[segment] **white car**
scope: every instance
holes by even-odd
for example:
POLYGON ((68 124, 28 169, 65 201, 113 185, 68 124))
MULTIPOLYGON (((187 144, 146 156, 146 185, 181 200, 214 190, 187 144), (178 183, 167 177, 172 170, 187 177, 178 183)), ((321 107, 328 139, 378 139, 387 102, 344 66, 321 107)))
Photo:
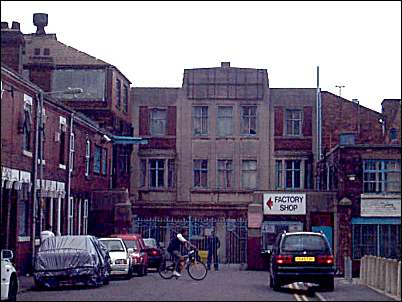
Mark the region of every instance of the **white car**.
POLYGON ((16 300, 18 289, 18 280, 16 270, 11 261, 12 257, 13 259, 13 254, 11 250, 1 250, 1 300, 17 301, 16 300))
POLYGON ((111 275, 126 275, 126 278, 129 279, 132 277, 132 267, 131 258, 129 254, 126 246, 121 238, 99 238, 99 241, 104 244, 107 249, 108 249, 111 260, 111 275))

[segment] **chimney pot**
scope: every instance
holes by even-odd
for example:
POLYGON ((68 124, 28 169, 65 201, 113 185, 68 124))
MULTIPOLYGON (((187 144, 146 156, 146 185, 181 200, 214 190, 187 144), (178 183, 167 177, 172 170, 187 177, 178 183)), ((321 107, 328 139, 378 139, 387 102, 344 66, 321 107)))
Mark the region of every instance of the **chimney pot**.
POLYGON ((1 22, 1 29, 8 29, 8 22, 1 22))
POLYGON ((48 25, 48 14, 42 13, 36 13, 34 14, 33 15, 33 22, 34 24, 37 28, 36 34, 38 35, 42 35, 46 34, 44 27, 48 25))
POLYGON ((15 21, 13 21, 12 24, 12 29, 20 30, 20 23, 15 21))
POLYGON ((230 62, 221 62, 221 67, 224 68, 230 67, 230 62))

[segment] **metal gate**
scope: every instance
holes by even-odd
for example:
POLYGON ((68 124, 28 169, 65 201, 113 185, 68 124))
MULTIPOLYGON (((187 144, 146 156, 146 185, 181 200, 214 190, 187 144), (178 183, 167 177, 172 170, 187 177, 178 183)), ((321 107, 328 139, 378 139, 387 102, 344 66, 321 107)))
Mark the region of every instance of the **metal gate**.
POLYGON ((221 243, 220 249, 218 251, 220 263, 227 264, 243 264, 247 263, 247 220, 243 219, 230 219, 224 218, 220 219, 212 218, 201 218, 189 216, 185 218, 159 217, 148 218, 142 217, 134 217, 132 223, 131 232, 140 234, 145 238, 155 238, 157 242, 162 243, 164 247, 167 247, 171 237, 174 232, 179 232, 181 228, 187 228, 190 241, 200 250, 206 250, 206 238, 213 228, 221 243))

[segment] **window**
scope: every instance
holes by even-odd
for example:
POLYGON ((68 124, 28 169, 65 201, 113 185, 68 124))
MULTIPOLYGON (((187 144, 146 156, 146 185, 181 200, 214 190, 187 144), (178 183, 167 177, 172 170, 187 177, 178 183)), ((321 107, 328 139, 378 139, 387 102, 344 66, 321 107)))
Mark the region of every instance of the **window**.
POLYGON ((121 106, 121 82, 118 78, 116 81, 116 106, 119 110, 121 106))
POLYGON ((257 133, 257 116, 256 114, 257 106, 242 106, 241 109, 241 134, 246 135, 256 135, 257 133))
POLYGON ((363 193, 400 193, 400 160, 364 160, 363 165, 363 193))
POLYGON ((223 189, 232 188, 233 186, 233 173, 232 160, 218 160, 218 169, 217 186, 218 188, 223 189))
POLYGON ((69 152, 70 160, 70 171, 73 171, 74 167, 75 149, 75 137, 74 133, 71 133, 70 138, 70 154, 69 152))
POLYGON ((31 151, 32 148, 31 143, 31 134, 32 128, 31 130, 32 122, 32 97, 29 96, 24 94, 24 108, 23 129, 23 150, 30 151, 31 151))
POLYGON ((145 159, 141 159, 140 162, 140 187, 145 187, 146 179, 146 161, 145 159))
MULTIPOLYGON (((304 187, 307 189, 313 189, 313 170, 311 161, 305 161, 305 165, 304 169, 305 173, 305 182, 304 187)), ((330 186, 331 190, 336 190, 337 188, 337 172, 335 168, 336 167, 331 167, 330 180, 330 186)))
POLYGON ((301 187, 300 179, 301 169, 301 161, 299 160, 286 160, 285 163, 285 188, 288 189, 296 189, 301 187))
POLYGON ((90 153, 91 143, 89 139, 86 140, 86 144, 85 161, 85 176, 89 176, 90 170, 90 153))
POLYGON ((28 236, 29 234, 29 201, 25 199, 19 199, 18 202, 18 211, 19 215, 18 220, 18 236, 28 236))
POLYGON ((102 148, 102 175, 106 175, 107 173, 107 150, 106 148, 102 148))
POLYGON ((342 145, 354 145, 355 143, 355 134, 340 134, 339 144, 342 145))
POLYGON ((283 188, 282 175, 282 160, 276 160, 275 163, 275 178, 276 182, 275 183, 275 187, 276 189, 280 189, 283 188))
POLYGON ((68 228, 67 233, 68 235, 72 235, 73 234, 74 210, 74 200, 71 196, 68 202, 68 228))
POLYGON ((62 117, 60 117, 59 120, 59 134, 58 132, 60 144, 59 155, 59 162, 61 165, 65 165, 65 157, 66 139, 66 118, 62 117))
POLYGON ((397 130, 398 129, 393 128, 389 130, 391 131, 390 132, 389 136, 390 140, 396 140, 397 138, 397 133, 398 135, 397 130))
POLYGON ((174 188, 175 186, 176 181, 175 180, 175 160, 171 159, 169 159, 168 162, 168 187, 170 188, 174 188))
POLYGON ((192 110, 193 120, 193 135, 198 136, 204 135, 208 135, 208 107, 206 106, 193 106, 192 110))
POLYGON ((161 159, 151 159, 150 161, 149 159, 150 173, 150 184, 149 182, 150 187, 164 187, 164 169, 165 160, 161 159))
POLYGON ((285 131, 286 135, 291 136, 300 136, 301 134, 301 125, 302 121, 301 114, 301 110, 295 110, 287 109, 285 113, 286 122, 285 125, 285 131))
POLYGON ((96 173, 100 174, 101 166, 101 160, 102 152, 102 148, 96 145, 95 145, 94 162, 94 173, 96 173))
POLYGON ((151 110, 150 115, 150 134, 154 136, 162 136, 166 134, 166 110, 164 109, 159 109, 155 108, 151 110))
POLYGON ((40 48, 35 48, 34 51, 34 55, 36 56, 40 55, 40 48))
POLYGON ((44 56, 49 56, 50 54, 50 49, 48 48, 44 48, 44 56))
POLYGON ((243 160, 242 163, 242 188, 247 189, 253 189, 257 188, 257 161, 255 160, 243 160))
POLYGON ((203 188, 207 188, 208 186, 208 160, 194 160, 193 163, 193 186, 197 188, 199 187, 203 188))
POLYGON ((128 98, 129 100, 128 92, 128 88, 125 84, 123 87, 124 92, 123 93, 123 110, 124 112, 128 112, 128 98))
POLYGON ((128 174, 130 170, 130 151, 129 147, 125 146, 121 146, 119 150, 119 168, 120 174, 128 174))
POLYGON ((84 199, 83 210, 83 230, 82 234, 85 235, 88 233, 88 199, 84 199))
POLYGON ((353 242, 353 259, 359 259, 366 255, 373 255, 387 258, 400 259, 400 246, 401 248, 400 224, 353 224, 352 230, 353 242))
POLYGON ((218 107, 217 120, 217 136, 222 137, 233 135, 233 121, 232 117, 233 113, 233 107, 218 107))

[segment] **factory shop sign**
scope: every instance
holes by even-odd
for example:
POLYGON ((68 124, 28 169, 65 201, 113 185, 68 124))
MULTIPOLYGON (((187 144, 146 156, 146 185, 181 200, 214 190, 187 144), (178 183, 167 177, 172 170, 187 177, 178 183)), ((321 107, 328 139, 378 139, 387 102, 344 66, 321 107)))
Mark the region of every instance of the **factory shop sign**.
POLYGON ((263 202, 264 215, 306 215, 306 194, 290 194, 292 193, 284 194, 274 194, 269 193, 265 194, 264 193, 263 202))

